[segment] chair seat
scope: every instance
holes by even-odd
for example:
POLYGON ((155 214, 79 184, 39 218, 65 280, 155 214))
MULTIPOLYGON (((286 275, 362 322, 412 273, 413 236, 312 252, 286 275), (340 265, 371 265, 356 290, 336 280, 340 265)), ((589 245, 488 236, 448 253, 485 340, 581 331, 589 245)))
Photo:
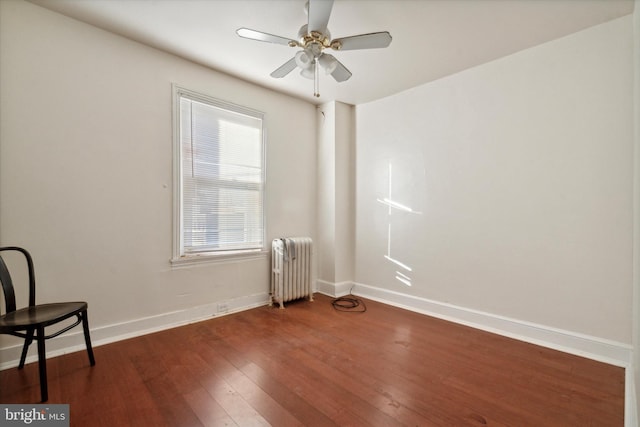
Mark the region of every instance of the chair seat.
POLYGON ((56 303, 44 304, 23 308, 6 314, 0 317, 0 331, 17 331, 31 329, 35 326, 47 326, 65 319, 87 309, 87 302, 65 302, 63 303, 56 303))

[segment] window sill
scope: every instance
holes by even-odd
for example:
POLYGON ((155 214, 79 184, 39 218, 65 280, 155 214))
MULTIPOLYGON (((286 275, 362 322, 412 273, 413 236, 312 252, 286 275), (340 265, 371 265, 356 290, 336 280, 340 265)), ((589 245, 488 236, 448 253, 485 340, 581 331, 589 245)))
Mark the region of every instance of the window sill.
POLYGON ((267 257, 270 252, 266 250, 256 250, 252 251, 237 251, 222 253, 210 253, 196 254, 174 258, 170 260, 172 267, 176 268, 185 266, 211 264, 214 263, 225 263, 249 260, 262 259, 267 257))

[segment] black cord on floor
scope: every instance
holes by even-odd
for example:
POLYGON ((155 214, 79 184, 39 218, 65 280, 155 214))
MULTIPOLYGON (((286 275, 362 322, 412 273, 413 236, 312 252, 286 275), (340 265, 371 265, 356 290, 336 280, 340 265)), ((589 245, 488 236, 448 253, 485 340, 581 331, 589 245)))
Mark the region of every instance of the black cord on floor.
POLYGON ((336 298, 332 301, 332 305, 336 310, 340 311, 349 312, 362 313, 366 312, 367 308, 365 304, 361 299, 357 298, 350 293, 349 296, 340 297, 336 298))

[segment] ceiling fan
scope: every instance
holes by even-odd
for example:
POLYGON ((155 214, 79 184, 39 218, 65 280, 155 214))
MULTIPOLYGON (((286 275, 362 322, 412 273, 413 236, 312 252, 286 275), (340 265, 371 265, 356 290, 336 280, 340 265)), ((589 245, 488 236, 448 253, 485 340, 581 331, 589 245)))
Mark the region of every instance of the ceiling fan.
POLYGON ((390 33, 385 31, 332 39, 327 27, 333 4, 333 0, 309 0, 305 6, 309 22, 301 27, 298 34, 299 40, 296 40, 246 28, 239 28, 236 32, 239 36, 248 39, 302 48, 295 56, 274 71, 270 75, 275 78, 282 78, 287 75, 297 67, 301 69, 301 76, 314 80, 314 96, 319 97, 319 73, 320 67, 338 82, 347 81, 353 74, 332 55, 324 52, 325 49, 342 50, 348 50, 382 48, 388 47, 392 40, 390 33))

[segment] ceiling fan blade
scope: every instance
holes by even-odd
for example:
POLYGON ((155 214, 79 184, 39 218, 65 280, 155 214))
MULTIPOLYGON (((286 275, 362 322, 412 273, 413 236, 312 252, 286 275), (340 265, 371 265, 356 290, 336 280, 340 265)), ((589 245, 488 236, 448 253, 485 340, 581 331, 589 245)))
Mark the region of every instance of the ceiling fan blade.
POLYGON ((352 75, 352 74, 341 62, 336 60, 337 61, 337 65, 335 69, 331 74, 336 81, 338 82, 342 82, 348 80, 352 75))
POLYGON ((308 32, 310 33, 313 31, 324 32, 327 28, 333 4, 333 0, 309 0, 308 5, 308 32))
POLYGON ((296 62, 294 57, 272 72, 270 75, 275 78, 280 78, 284 77, 297 67, 296 62))
POLYGON ((392 40, 390 33, 385 31, 386 32, 380 32, 364 34, 341 38, 332 40, 332 48, 335 43, 340 46, 337 50, 352 50, 361 49, 384 48, 389 46, 392 40))
POLYGON ((259 31, 246 28, 239 28, 236 32, 238 36, 249 39, 259 41, 292 46, 292 42, 294 47, 298 43, 291 39, 259 31))

